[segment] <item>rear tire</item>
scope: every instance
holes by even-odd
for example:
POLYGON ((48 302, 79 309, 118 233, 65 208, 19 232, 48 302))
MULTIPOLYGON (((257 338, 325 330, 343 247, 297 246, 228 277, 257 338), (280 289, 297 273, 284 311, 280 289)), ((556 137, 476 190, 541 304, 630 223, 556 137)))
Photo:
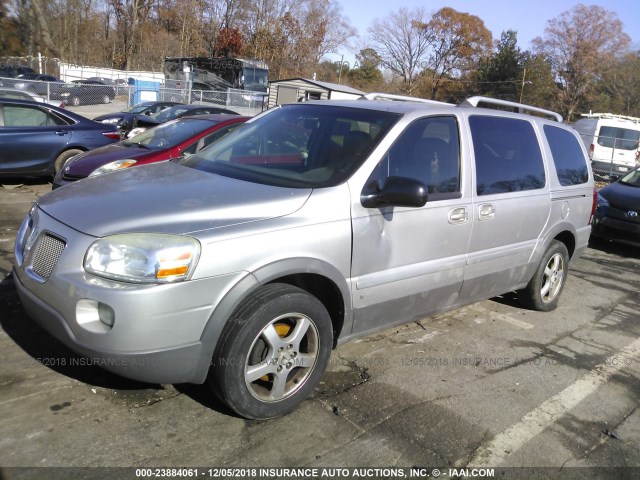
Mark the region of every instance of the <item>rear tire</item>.
POLYGON ((70 103, 74 106, 79 106, 81 102, 80 101, 79 97, 72 97, 70 103))
POLYGON ((534 310, 543 311, 550 311, 556 308, 561 294, 565 284, 568 271, 569 256, 566 246, 560 241, 554 240, 550 245, 529 284, 522 290, 518 292, 518 298, 521 304, 526 307, 534 310))
POLYGON ((238 307, 225 327, 214 355, 209 376, 209 384, 219 398, 238 414, 246 418, 263 420, 280 416, 292 411, 313 392, 326 368, 332 348, 332 326, 330 317, 324 305, 315 297, 303 290, 286 284, 269 284, 260 288, 238 307))
POLYGON ((107 104, 110 103, 110 96, 105 94, 102 98, 102 102, 103 104, 107 104))
POLYGON ((71 149, 61 153, 56 159, 54 165, 54 175, 63 169, 66 163, 70 158, 84 152, 79 149, 71 149))

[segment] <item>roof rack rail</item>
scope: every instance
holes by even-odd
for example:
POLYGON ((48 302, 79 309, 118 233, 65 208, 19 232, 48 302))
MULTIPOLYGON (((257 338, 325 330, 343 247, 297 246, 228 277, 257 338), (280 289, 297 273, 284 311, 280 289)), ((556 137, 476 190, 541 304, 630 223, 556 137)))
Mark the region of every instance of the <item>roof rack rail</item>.
POLYGON ((516 109, 519 113, 523 113, 527 111, 542 114, 559 122, 563 122, 563 117, 559 114, 555 112, 527 105, 519 103, 486 97, 480 96, 475 96, 466 99, 457 106, 463 107, 478 107, 479 103, 509 107, 516 109))
POLYGON ((640 118, 631 116, 621 115, 609 113, 593 113, 589 112, 588 114, 581 114, 581 117, 590 118, 616 119, 627 120, 631 121, 635 123, 640 123, 640 118))
POLYGON ((357 100, 378 100, 399 101, 403 101, 424 103, 434 105, 434 106, 453 105, 449 103, 433 100, 429 100, 415 97, 393 94, 384 93, 378 92, 372 92, 374 93, 369 93, 362 96, 357 100))

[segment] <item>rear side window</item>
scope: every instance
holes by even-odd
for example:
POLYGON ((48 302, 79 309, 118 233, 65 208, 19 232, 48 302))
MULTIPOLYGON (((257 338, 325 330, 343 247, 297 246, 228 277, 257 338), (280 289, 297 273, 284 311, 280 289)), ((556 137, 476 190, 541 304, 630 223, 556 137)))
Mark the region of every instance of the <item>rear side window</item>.
POLYGON ((602 146, 612 148, 627 150, 637 150, 640 137, 640 131, 618 127, 603 126, 600 129, 597 143, 602 146))
POLYGON ((536 135, 532 125, 528 121, 517 119, 475 115, 469 118, 475 156, 476 174, 476 188, 478 196, 539 189, 544 187, 546 181, 542 156, 536 135))
POLYGON ((63 120, 39 108, 30 106, 10 106, 6 105, 3 110, 4 112, 4 127, 38 127, 62 125, 67 125, 63 120))
POLYGON ((544 125, 544 132, 547 138, 552 155, 559 182, 562 186, 566 186, 582 184, 588 182, 588 170, 585 157, 576 138, 569 132, 563 129, 549 125, 544 125))

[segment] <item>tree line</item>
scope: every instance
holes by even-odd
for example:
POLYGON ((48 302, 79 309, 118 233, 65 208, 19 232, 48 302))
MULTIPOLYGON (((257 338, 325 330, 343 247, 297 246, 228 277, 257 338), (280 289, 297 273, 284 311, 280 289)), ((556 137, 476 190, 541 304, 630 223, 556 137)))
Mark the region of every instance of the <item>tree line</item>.
POLYGON ((640 51, 634 50, 617 14, 599 6, 578 5, 547 22, 545 30, 534 39, 530 50, 522 50, 517 43, 517 31, 503 31, 499 39, 494 39, 481 18, 446 6, 432 14, 423 8, 398 8, 373 21, 365 35, 359 37, 336 0, 0 0, 0 57, 43 55, 71 63, 128 70, 161 70, 164 56, 233 56, 261 59, 269 65, 271 80, 300 77, 343 83, 363 90, 407 94, 426 98, 455 102, 472 95, 483 95, 530 104, 558 111, 570 120, 587 111, 609 112, 640 117, 640 51), (340 49, 358 50, 355 64, 328 61, 325 56, 340 49))

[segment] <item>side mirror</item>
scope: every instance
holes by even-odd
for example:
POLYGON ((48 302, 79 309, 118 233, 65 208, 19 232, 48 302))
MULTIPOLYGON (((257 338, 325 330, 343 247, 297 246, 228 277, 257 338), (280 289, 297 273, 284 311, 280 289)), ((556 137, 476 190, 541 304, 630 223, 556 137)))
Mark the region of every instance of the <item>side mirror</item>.
POLYGON ((366 187, 361 196, 361 204, 366 208, 375 208, 385 206, 418 207, 424 206, 427 201, 427 189, 423 183, 415 179, 404 177, 388 177, 381 189, 378 189, 377 184, 373 183, 366 187))

